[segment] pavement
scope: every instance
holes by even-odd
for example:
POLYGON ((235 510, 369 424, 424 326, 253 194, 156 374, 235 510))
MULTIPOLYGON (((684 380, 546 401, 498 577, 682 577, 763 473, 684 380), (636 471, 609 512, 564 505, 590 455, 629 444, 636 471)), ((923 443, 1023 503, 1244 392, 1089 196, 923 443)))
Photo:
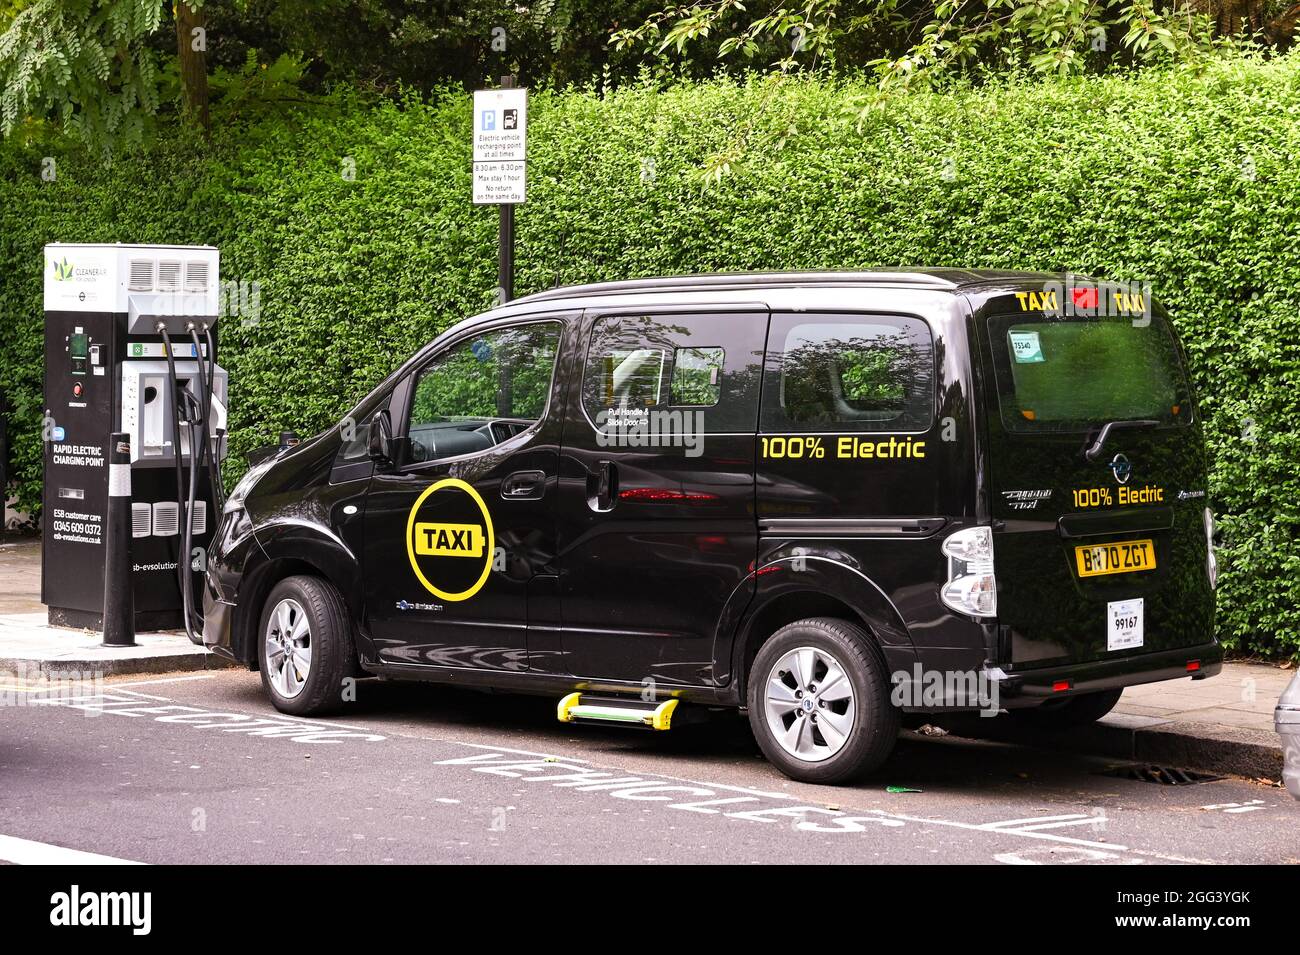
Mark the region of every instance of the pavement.
MULTIPOLYGON (((964 715, 924 718, 930 724, 957 736, 1156 764, 1278 782, 1282 774, 1282 749, 1272 723, 1273 706, 1294 672, 1263 662, 1228 662, 1219 676, 1196 681, 1187 679, 1129 688, 1113 712, 1095 725, 1066 733, 1039 730, 1006 716, 989 719, 964 715)), ((27 539, 0 543, 0 671, 13 674, 94 673, 117 675, 215 669, 230 664, 190 643, 183 634, 139 634, 136 649, 100 648, 98 633, 47 627, 40 599, 40 542, 27 539)))
POLYGON ((48 626, 46 608, 40 602, 41 564, 40 541, 28 538, 0 543, 0 674, 59 674, 98 673, 102 676, 204 670, 228 666, 232 664, 193 644, 183 632, 137 633, 135 647, 103 647, 99 631, 48 626))

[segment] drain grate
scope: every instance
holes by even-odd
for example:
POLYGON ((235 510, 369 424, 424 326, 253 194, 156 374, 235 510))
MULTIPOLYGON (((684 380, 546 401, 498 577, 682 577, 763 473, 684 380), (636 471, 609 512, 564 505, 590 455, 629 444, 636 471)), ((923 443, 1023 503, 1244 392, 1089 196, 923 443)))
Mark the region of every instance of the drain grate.
POLYGON ((1219 780, 1224 777, 1177 768, 1152 765, 1126 765, 1108 768, 1099 774, 1117 778, 1174 786, 1188 785, 1219 780))

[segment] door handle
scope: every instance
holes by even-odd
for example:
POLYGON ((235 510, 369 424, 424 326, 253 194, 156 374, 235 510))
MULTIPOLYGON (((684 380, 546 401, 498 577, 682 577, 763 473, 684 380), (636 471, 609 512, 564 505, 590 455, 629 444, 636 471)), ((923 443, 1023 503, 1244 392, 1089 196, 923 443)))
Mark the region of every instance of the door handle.
POLYGON ((587 484, 588 505, 593 511, 606 512, 612 509, 617 496, 617 468, 611 461, 603 460, 597 463, 596 470, 588 475, 587 484))
POLYGON ((501 486, 501 498, 508 500, 537 500, 543 497, 545 490, 546 474, 541 470, 525 470, 512 473, 503 480, 501 486))

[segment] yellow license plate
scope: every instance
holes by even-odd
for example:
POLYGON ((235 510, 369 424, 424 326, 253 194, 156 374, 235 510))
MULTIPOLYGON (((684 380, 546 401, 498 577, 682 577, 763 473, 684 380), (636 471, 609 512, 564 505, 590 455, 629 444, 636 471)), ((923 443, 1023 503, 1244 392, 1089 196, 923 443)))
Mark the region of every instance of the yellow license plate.
POLYGON ((1150 570, 1156 567, 1154 542, 1150 539, 1103 544, 1075 546, 1075 555, 1079 577, 1085 577, 1150 570))

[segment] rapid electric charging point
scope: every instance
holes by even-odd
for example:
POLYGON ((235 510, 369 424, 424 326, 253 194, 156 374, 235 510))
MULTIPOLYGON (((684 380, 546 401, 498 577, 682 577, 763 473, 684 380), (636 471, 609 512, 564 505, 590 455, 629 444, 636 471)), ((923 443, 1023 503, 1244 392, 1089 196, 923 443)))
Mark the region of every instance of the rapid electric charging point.
POLYGON ((202 560, 219 517, 219 464, 225 453, 227 377, 216 361, 219 296, 219 250, 204 246, 48 244, 44 265, 45 387, 42 599, 51 625, 102 630, 105 589, 112 433, 126 432, 130 444, 131 579, 135 630, 180 629, 187 624, 181 567, 186 567, 191 595, 201 593, 202 560))

